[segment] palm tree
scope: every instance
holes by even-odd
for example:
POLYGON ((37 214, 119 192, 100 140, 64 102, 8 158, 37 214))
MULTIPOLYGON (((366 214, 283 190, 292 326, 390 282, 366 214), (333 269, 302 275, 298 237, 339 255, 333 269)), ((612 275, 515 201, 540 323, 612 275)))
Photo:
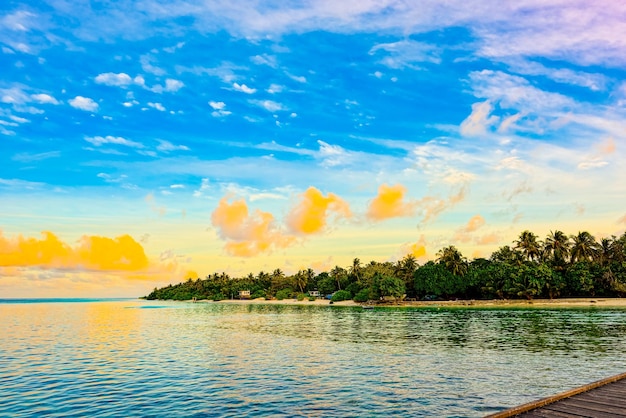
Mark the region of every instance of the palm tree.
POLYGON ((598 253, 598 244, 593 236, 589 232, 585 231, 584 232, 580 232, 576 235, 572 237, 573 244, 571 251, 571 262, 587 260, 592 260, 596 258, 598 253))
POLYGON ((512 249, 507 245, 500 247, 497 251, 493 252, 490 258, 490 261, 501 263, 513 265, 521 265, 523 262, 522 255, 518 252, 512 249))
POLYGON ((309 268, 307 268, 303 273, 306 279, 307 284, 307 288, 313 284, 313 280, 315 276, 315 273, 313 269, 309 268))
POLYGON ((553 232, 551 231, 544 243, 544 249, 546 256, 549 256, 555 266, 563 266, 570 252, 571 243, 569 238, 561 231, 558 230, 553 232))
POLYGON ((519 239, 515 241, 516 245, 515 249, 521 250, 522 254, 529 260, 532 261, 540 257, 541 253, 541 244, 537 240, 537 236, 533 233, 525 229, 520 235, 519 239))
POLYGON ((354 258, 352 265, 350 268, 349 273, 351 275, 354 277, 356 282, 360 282, 361 281, 362 269, 361 263, 359 258, 354 258))
POLYGON ((296 287, 300 290, 300 293, 304 293, 304 289, 306 288, 307 282, 306 278, 305 273, 303 270, 299 270, 294 276, 294 283, 296 287))
POLYGON ((467 273, 468 265, 467 260, 455 246, 451 245, 443 248, 437 253, 437 261, 441 264, 445 265, 446 269, 456 276, 463 276, 467 273))
POLYGON ((598 260, 601 265, 606 265, 610 263, 613 259, 615 253, 614 248, 616 242, 613 236, 613 239, 607 238, 602 238, 598 246, 598 250, 597 257, 598 260))
POLYGON ((283 271, 279 268, 276 268, 272 273, 270 277, 271 283, 271 291, 272 295, 275 295, 277 291, 281 289, 284 283, 285 276, 283 271))
POLYGON ((341 282, 345 282, 346 277, 347 279, 347 274, 346 270, 341 267, 337 266, 335 266, 330 272, 330 276, 336 281, 338 290, 341 290, 341 282))
POLYGON ((407 254, 403 259, 398 261, 397 266, 397 273, 399 277, 403 280, 407 294, 410 298, 415 296, 414 285, 414 274, 417 267, 417 261, 415 257, 411 254, 407 254))

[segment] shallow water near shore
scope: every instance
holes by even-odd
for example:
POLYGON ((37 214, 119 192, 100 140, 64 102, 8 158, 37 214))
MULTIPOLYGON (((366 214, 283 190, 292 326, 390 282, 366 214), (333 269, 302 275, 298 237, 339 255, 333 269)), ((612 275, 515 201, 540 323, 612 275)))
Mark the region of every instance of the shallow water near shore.
POLYGON ((0 303, 0 416, 286 416, 481 416, 626 371, 626 309, 410 309, 378 308, 366 311, 359 307, 161 302, 157 301, 117 300, 109 301, 0 303))

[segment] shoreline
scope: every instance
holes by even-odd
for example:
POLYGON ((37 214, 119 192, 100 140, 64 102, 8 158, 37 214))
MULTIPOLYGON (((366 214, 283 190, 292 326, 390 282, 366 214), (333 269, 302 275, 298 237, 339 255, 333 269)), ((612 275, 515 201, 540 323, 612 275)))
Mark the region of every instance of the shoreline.
MULTIPOLYGON (((328 300, 323 299, 298 301, 294 299, 274 300, 267 300, 261 299, 234 299, 218 301, 204 300, 198 300, 194 303, 251 304, 262 304, 308 306, 340 306, 353 307, 370 306, 383 308, 387 307, 402 308, 441 308, 445 307, 474 308, 589 308, 626 308, 626 298, 565 298, 561 299, 507 300, 461 300, 439 301, 404 301, 397 303, 358 303, 351 300, 347 301, 335 302, 331 305, 328 300)), ((186 302, 194 302, 190 300, 186 302)))

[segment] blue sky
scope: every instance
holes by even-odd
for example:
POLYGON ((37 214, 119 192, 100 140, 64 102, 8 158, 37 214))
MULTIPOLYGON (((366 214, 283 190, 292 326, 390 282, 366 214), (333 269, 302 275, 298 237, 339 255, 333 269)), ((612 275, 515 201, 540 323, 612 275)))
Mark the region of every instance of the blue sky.
POLYGON ((0 190, 1 270, 0 289, 17 296, 33 291, 52 296, 62 293, 127 295, 154 284, 177 281, 191 270, 203 276, 216 270, 239 274, 282 266, 288 272, 311 266, 318 270, 349 263, 352 258, 393 260, 413 251, 424 262, 445 245, 457 245, 467 257, 487 256, 528 228, 543 236, 556 228, 572 234, 583 228, 598 237, 622 233, 626 226, 626 183, 623 169, 626 128, 626 7, 614 2, 523 1, 508 5, 485 2, 429 2, 305 1, 291 2, 151 1, 87 2, 51 1, 5 2, 0 7, 0 190), (143 249, 148 265, 131 263, 121 250, 120 268, 67 257, 67 248, 77 253, 88 237, 104 237, 116 246, 126 234, 143 249), (65 256, 46 249, 48 230, 61 242, 65 256), (16 257, 22 241, 38 249, 31 258, 16 257))

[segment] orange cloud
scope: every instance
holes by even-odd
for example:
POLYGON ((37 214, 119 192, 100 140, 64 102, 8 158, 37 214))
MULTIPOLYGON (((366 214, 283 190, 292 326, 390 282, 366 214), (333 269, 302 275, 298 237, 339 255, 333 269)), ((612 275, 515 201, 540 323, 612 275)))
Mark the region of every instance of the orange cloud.
POLYGON ((608 139, 601 144, 600 145, 600 152, 603 154, 611 154, 615 152, 616 148, 615 142, 613 138, 609 137, 608 139))
POLYGON ((378 194, 370 203, 366 215, 370 219, 376 221, 397 217, 406 217, 415 215, 417 211, 423 217, 422 222, 427 222, 434 219, 445 210, 452 207, 462 201, 465 197, 466 186, 461 187, 457 192, 451 195, 447 199, 430 196, 426 196, 418 200, 405 201, 405 195, 406 191, 405 187, 399 184, 394 186, 388 186, 384 184, 379 187, 378 194))
POLYGON ((18 237, 11 239, 5 238, 0 233, 0 267, 34 267, 56 269, 69 269, 103 271, 118 271, 135 272, 147 269, 150 264, 141 244, 128 235, 123 235, 113 239, 107 237, 93 236, 83 236, 77 246, 73 247, 63 242, 51 232, 46 231, 42 233, 44 239, 18 237))
POLYGON ((485 225, 485 222, 484 218, 480 215, 474 215, 468 222, 464 229, 467 232, 473 232, 475 231, 484 225, 485 225))
POLYGON ((467 242, 471 240, 471 234, 484 225, 485 225, 485 219, 480 215, 474 215, 468 222, 465 226, 461 228, 456 231, 454 239, 461 242, 467 242))
POLYGON ((411 216, 415 213, 416 206, 416 202, 405 202, 404 199, 406 191, 405 187, 399 184, 392 186, 384 184, 378 188, 378 194, 370 203, 366 215, 370 219, 378 221, 396 217, 402 217, 411 216))
POLYGON ((418 241, 414 243, 405 245, 402 246, 402 253, 406 255, 411 255, 418 259, 423 258, 427 256, 426 241, 423 235, 421 235, 418 241))
POLYGON ((279 248, 284 248, 291 245, 296 238, 282 233, 276 224, 272 214, 258 210, 251 215, 245 200, 241 199, 230 203, 228 195, 221 199, 217 207, 212 214, 212 224, 216 227, 221 238, 227 241, 224 248, 231 255, 242 257, 250 257, 279 248))
POLYGON ((500 238, 497 234, 493 233, 491 234, 485 235, 477 239, 476 243, 480 245, 489 245, 496 244, 499 242, 500 238))
POLYGON ((150 193, 144 198, 146 202, 150 207, 151 210, 157 213, 161 217, 166 215, 167 211, 166 207, 156 205, 156 201, 154 195, 150 193))
POLYGON ((333 193, 328 193, 327 198, 317 189, 313 187, 309 187, 301 196, 301 200, 290 212, 287 217, 287 224, 290 230, 298 234, 307 235, 317 233, 322 231, 326 225, 327 219, 332 211, 336 217, 343 217, 348 218, 352 216, 348 203, 333 193))
POLYGON ((461 187, 455 194, 450 195, 447 199, 443 199, 430 196, 427 196, 421 199, 416 203, 419 207, 423 215, 423 219, 422 222, 427 222, 434 219, 447 209, 452 207, 464 200, 466 191, 465 187, 461 187))

